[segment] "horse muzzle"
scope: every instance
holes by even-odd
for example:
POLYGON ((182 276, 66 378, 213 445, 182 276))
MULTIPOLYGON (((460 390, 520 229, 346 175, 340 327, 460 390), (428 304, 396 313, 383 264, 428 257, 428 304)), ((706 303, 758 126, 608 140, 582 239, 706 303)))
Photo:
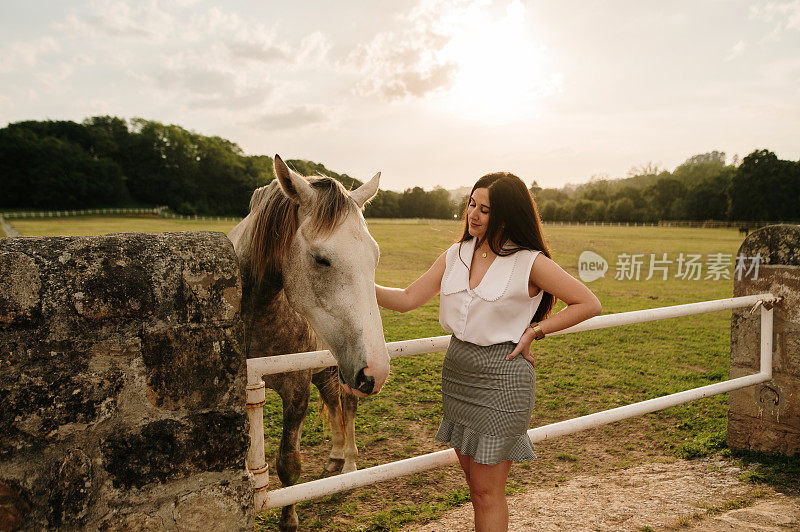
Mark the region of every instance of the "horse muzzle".
POLYGON ((342 380, 340 373, 340 382, 346 392, 359 397, 366 397, 375 393, 379 390, 375 386, 375 378, 372 376, 366 375, 363 368, 356 374, 355 385, 354 389, 342 380))

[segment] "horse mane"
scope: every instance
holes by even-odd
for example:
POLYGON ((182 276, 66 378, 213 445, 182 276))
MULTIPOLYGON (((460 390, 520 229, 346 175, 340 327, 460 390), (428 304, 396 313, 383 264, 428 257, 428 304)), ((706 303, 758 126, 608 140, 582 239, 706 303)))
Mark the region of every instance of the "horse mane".
MULTIPOLYGON (((251 197, 250 210, 254 216, 249 243, 249 267, 251 280, 258 287, 266 280, 282 284, 281 264, 298 229, 298 204, 285 195, 276 179, 267 185, 256 189, 251 197)), ((307 178, 316 193, 316 200, 310 212, 309 236, 327 236, 344 221, 350 212, 357 208, 341 182, 326 176, 307 178)))

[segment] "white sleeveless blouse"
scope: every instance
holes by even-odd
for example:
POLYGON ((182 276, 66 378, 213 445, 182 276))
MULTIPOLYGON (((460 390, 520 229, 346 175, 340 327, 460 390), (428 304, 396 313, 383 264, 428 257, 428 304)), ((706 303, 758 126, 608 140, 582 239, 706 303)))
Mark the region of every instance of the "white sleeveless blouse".
POLYGON ((510 341, 517 343, 534 316, 544 293, 541 289, 532 299, 529 295, 528 286, 530 273, 535 259, 539 251, 521 250, 508 256, 497 256, 492 263, 476 289, 469 289, 469 274, 476 238, 461 243, 459 259, 459 242, 450 247, 446 254, 446 267, 441 283, 439 320, 442 327, 460 340, 484 346, 510 341))

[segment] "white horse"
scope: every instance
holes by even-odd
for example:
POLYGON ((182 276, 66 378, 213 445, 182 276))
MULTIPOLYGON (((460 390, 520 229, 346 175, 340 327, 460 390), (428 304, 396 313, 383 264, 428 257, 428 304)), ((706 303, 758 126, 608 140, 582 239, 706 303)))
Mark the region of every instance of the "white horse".
MULTIPOLYGON (((312 382, 317 386, 330 417, 332 430, 332 448, 326 472, 355 471, 357 451, 355 444, 354 420, 358 397, 378 393, 388 377, 389 361, 374 286, 374 275, 379 256, 378 246, 368 231, 362 213, 363 206, 377 193, 380 174, 349 194, 338 181, 328 177, 305 178, 292 172, 277 154, 274 159, 275 181, 253 192, 249 215, 229 233, 240 262, 243 285, 242 313, 245 324, 245 349, 248 358, 260 357, 329 348, 339 367, 308 370, 265 376, 265 385, 279 393, 283 403, 283 431, 277 459, 277 472, 283 485, 295 484, 301 472, 299 448, 302 425, 307 410, 312 382)), ((281 530, 296 530, 299 522, 292 504, 283 509, 280 524, 281 530)))

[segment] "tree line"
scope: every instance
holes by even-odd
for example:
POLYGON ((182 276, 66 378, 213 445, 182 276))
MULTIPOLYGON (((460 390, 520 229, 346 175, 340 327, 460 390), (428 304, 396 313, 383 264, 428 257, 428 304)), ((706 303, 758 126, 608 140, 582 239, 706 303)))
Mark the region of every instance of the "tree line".
MULTIPOLYGON (((245 155, 239 145, 217 136, 206 136, 175 126, 138 118, 129 121, 113 116, 96 116, 79 123, 71 121, 26 121, 13 123, 0 130, 0 208, 62 210, 122 206, 167 206, 179 214, 246 215, 252 190, 273 180, 271 157, 260 155, 245 155)), ((530 188, 544 221, 581 221, 655 222, 659 220, 797 220, 800 213, 800 162, 780 160, 772 151, 762 149, 728 163, 724 151, 693 155, 671 173, 650 165, 633 170, 623 179, 594 178, 585 184, 543 189, 534 180, 530 188)), ((441 186, 428 191, 415 186, 402 192, 381 190, 364 211, 367 217, 402 218, 452 218, 463 214, 467 198, 454 198, 441 186)), ((360 185, 361 181, 329 170, 322 164, 304 160, 287 160, 288 165, 303 175, 327 174, 340 180, 349 190, 360 185)))
POLYGON ((739 161, 736 156, 727 164, 725 152, 716 151, 692 156, 670 173, 649 164, 631 171, 626 179, 594 178, 587 183, 575 186, 570 185, 560 188, 541 188, 534 180, 530 189, 536 199, 542 218, 549 221, 571 221, 656 222, 660 220, 692 220, 751 221, 800 220, 800 161, 781 160, 771 151, 759 148, 739 161))
MULTIPOLYGON (((62 210, 122 206, 148 206, 165 205, 179 214, 224 215, 247 215, 251 191, 274 180, 271 157, 261 155, 247 156, 236 143, 217 136, 205 136, 178 126, 137 118, 130 121, 113 116, 96 116, 79 123, 72 121, 26 121, 13 123, 0 130, 0 208, 62 210)), ((440 188, 429 192, 417 187, 402 193, 383 191, 367 208, 367 216, 445 218, 453 217, 453 209, 446 191, 440 188)), ((333 172, 320 163, 290 159, 285 162, 302 175, 327 175, 337 179, 350 189, 360 186, 361 182, 347 175, 333 172)))
POLYGON ((126 120, 109 116, 87 118, 81 123, 70 121, 29 121, 13 123, 0 130, 0 206, 15 208, 68 209, 119 206, 145 206, 166 205, 175 211, 186 214, 245 214, 252 189, 268 181, 270 165, 262 157, 245 156, 237 145, 219 137, 204 136, 179 127, 141 119, 126 120))

